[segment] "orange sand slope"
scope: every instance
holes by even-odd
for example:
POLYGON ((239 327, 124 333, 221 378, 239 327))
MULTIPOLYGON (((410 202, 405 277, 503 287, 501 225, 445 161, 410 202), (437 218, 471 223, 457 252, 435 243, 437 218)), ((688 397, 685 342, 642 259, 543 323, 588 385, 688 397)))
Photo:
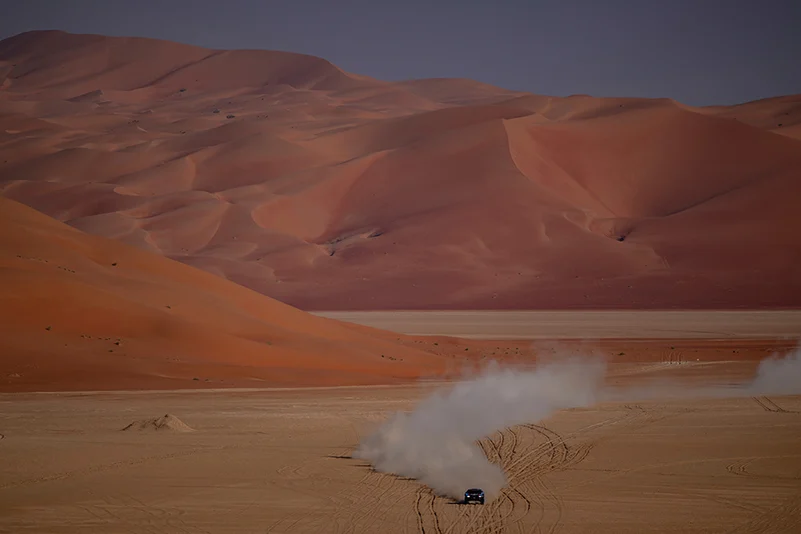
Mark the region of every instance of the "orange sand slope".
POLYGON ((0 390, 150 388, 291 385, 390 383, 441 371, 446 358, 400 344, 398 335, 316 317, 208 273, 106 238, 90 236, 14 202, 0 197, 0 390))
POLYGON ((87 232, 113 238, 192 265, 307 310, 430 309, 677 308, 801 307, 801 249, 798 245, 801 189, 801 97, 790 96, 730 107, 693 108, 665 99, 553 97, 516 93, 466 80, 436 79, 389 83, 347 73, 322 59, 283 52, 209 50, 162 41, 34 31, 0 42, 0 193, 87 232))

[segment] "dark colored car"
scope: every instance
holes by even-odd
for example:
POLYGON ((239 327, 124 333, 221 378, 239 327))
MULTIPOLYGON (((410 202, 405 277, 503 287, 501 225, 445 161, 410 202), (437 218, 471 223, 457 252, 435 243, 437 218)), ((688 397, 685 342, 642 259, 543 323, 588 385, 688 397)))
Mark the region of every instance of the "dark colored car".
POLYGON ((480 504, 484 504, 484 493, 482 489, 476 488, 472 488, 465 491, 464 503, 468 504, 472 502, 476 502, 480 504))

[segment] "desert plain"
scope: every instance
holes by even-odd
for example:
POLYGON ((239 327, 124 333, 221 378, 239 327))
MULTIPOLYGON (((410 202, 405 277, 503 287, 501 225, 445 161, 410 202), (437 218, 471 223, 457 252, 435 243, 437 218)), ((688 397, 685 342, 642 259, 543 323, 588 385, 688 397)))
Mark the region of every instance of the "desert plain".
MULTIPOLYGON (((489 460, 503 467, 510 481, 498 498, 484 505, 458 505, 454 500, 437 496, 416 480, 376 472, 364 461, 350 458, 362 438, 396 410, 409 410, 441 382, 412 385, 246 390, 52 393, 1 395, 0 529, 7 532, 100 533, 133 532, 171 533, 196 532, 454 532, 796 532, 801 522, 801 396, 744 397, 727 399, 679 398, 620 403, 612 402, 561 411, 546 419, 505 429, 479 441, 489 460), (174 426, 122 429, 134 422, 169 414, 192 429, 174 426)), ((608 381, 630 384, 652 378, 668 378, 683 383, 739 383, 753 374, 754 362, 720 361, 678 365, 665 363, 609 365, 608 381)))
MULTIPOLYGON (((212 50, 150 39, 31 31, 0 42, 0 533, 364 532, 485 533, 796 532, 801 528, 801 398, 792 387, 767 395, 744 388, 768 357, 793 353, 801 336, 801 248, 798 244, 801 149, 801 96, 789 95, 733 106, 690 107, 669 99, 555 97, 510 91, 467 80, 433 79, 390 83, 346 72, 320 58, 282 52, 212 50), (360 445, 397 412, 415 411, 420 401, 495 363, 521 375, 581 354, 605 360, 604 383, 612 391, 637 391, 576 406, 548 406, 547 413, 476 436, 482 460, 501 468, 507 482, 484 506, 462 505, 415 478, 385 472, 359 456, 360 445)), ((476 404, 484 414, 509 408, 502 386, 476 404)), ((801 385, 797 366, 784 373, 785 384, 801 385)))

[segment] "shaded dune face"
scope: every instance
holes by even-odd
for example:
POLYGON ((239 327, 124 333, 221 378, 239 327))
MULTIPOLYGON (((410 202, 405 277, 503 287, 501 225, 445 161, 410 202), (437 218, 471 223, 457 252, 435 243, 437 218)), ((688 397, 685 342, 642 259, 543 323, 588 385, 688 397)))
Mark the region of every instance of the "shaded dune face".
POLYGON ((467 80, 437 79, 390 83, 348 73, 320 58, 282 52, 209 50, 156 40, 31 32, 0 41, 0 192, 87 233, 113 238, 204 270, 303 309, 673 308, 791 307, 801 305, 798 234, 801 218, 795 199, 801 198, 801 98, 790 96, 727 107, 692 108, 667 99, 569 97, 560 98, 513 92, 467 80))

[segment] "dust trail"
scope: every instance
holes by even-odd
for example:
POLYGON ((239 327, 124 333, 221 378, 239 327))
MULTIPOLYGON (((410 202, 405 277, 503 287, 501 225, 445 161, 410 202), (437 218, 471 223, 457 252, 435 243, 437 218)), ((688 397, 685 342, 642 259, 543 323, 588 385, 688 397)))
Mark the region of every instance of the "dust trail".
POLYGON ((460 499, 468 487, 484 488, 487 499, 495 498, 506 483, 506 478, 500 467, 489 462, 475 441, 507 427, 540 420, 560 409, 593 405, 605 374, 605 364, 602 359, 570 358, 563 361, 550 362, 532 371, 519 371, 492 364, 477 376, 457 384, 449 390, 437 392, 421 402, 413 412, 396 414, 362 442, 354 457, 370 461, 378 471, 414 478, 429 486, 439 495, 460 499))
POLYGON ((460 499, 468 487, 483 488, 488 500, 497 496, 506 483, 506 477, 499 466, 488 461, 476 441, 511 426, 541 421, 560 409, 590 406, 602 401, 626 401, 661 398, 731 397, 776 394, 801 394, 801 345, 795 351, 784 357, 776 355, 761 362, 753 381, 736 387, 683 387, 662 382, 658 387, 606 389, 603 385, 606 368, 604 360, 598 356, 555 357, 532 370, 503 368, 494 362, 476 376, 434 393, 423 401, 410 413, 398 412, 362 441, 354 456, 371 462, 376 470, 416 479, 442 496, 460 499))
POLYGON ((612 388, 605 388, 598 396, 599 400, 606 402, 631 402, 647 400, 671 400, 697 398, 731 398, 770 395, 788 395, 801 394, 801 344, 796 349, 785 355, 775 353, 761 361, 752 380, 743 384, 731 385, 698 385, 689 386, 664 379, 652 381, 646 385, 612 388))

